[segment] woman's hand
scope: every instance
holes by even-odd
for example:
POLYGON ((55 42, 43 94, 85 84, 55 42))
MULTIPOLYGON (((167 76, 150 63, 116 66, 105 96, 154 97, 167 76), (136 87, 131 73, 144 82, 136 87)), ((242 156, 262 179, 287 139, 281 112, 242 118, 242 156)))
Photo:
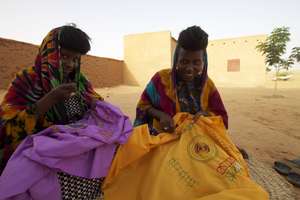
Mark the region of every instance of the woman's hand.
POLYGON ((76 83, 64 83, 66 84, 62 84, 57 87, 49 92, 46 96, 48 97, 46 98, 51 98, 53 99, 55 103, 57 103, 66 99, 67 99, 74 94, 75 94, 76 90, 76 83))
POLYGON ((66 99, 75 94, 76 90, 76 84, 74 83, 65 83, 67 84, 62 84, 52 90, 43 97, 36 103, 37 109, 37 114, 38 118, 44 115, 53 105, 66 99))
POLYGON ((175 127, 174 122, 171 116, 166 113, 163 112, 155 108, 151 107, 147 110, 147 112, 148 114, 158 120, 160 124, 161 129, 165 132, 169 132, 170 133, 174 132, 175 127))
POLYGON ((245 149, 242 148, 238 146, 236 146, 237 148, 240 152, 244 159, 249 159, 249 156, 245 149))
POLYGON ((195 122, 202 116, 210 116, 210 114, 208 112, 204 111, 200 111, 198 112, 194 115, 193 120, 195 122))
POLYGON ((160 125, 163 131, 166 132, 170 133, 174 132, 175 127, 174 122, 172 117, 167 114, 163 112, 161 112, 159 118, 160 125))
POLYGON ((90 106, 90 110, 95 110, 97 106, 97 101, 98 101, 100 100, 96 98, 92 98, 92 100, 90 106))

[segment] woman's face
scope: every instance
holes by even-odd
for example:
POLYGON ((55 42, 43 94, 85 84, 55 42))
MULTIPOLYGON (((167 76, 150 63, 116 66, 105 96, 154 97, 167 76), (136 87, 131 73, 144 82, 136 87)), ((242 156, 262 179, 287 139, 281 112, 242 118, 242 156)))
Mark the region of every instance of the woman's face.
POLYGON ((180 47, 179 52, 178 59, 176 65, 176 70, 177 74, 182 81, 187 82, 193 81, 197 75, 201 74, 203 70, 204 63, 203 59, 204 51, 202 50, 192 51, 181 48, 180 47))
POLYGON ((80 60, 81 54, 67 49, 61 48, 61 60, 63 68, 64 75, 64 79, 65 78, 73 80, 74 78, 75 77, 70 77, 71 75, 74 76, 75 74, 75 70, 77 65, 80 60))

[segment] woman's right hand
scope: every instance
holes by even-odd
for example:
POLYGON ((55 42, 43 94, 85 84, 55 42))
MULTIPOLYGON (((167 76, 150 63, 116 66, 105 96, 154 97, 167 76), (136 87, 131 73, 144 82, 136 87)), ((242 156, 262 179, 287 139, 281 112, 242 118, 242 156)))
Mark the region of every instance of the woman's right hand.
POLYGON ((74 93, 76 92, 76 84, 74 83, 64 83, 66 84, 62 84, 52 90, 44 96, 36 103, 37 107, 37 114, 38 118, 44 115, 53 105, 66 99, 70 97, 74 93))
POLYGON ((171 133, 174 132, 175 127, 174 122, 171 116, 166 113, 159 110, 153 107, 149 107, 151 108, 148 108, 147 113, 151 116, 159 121, 161 129, 165 132, 171 133))
POLYGON ((159 118, 160 125, 163 131, 166 132, 170 133, 174 132, 175 127, 173 119, 171 116, 163 112, 161 112, 159 118))
POLYGON ((64 83, 66 84, 62 84, 50 91, 46 96, 48 96, 48 98, 52 98, 54 101, 54 103, 57 103, 69 98, 72 94, 76 92, 76 83, 64 83))

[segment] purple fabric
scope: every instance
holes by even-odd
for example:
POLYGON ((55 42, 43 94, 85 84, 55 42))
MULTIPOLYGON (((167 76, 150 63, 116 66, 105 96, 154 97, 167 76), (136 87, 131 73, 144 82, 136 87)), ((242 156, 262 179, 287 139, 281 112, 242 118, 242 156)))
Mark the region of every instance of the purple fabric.
POLYGON ((9 199, 13 200, 26 199, 61 199, 60 188, 56 172, 62 171, 72 175, 88 178, 99 178, 107 175, 117 145, 125 143, 132 131, 132 126, 130 120, 117 108, 103 101, 97 101, 95 109, 89 110, 82 120, 72 124, 66 125, 55 125, 48 128, 35 135, 29 136, 21 143, 10 159, 0 178, 0 199, 9 199))

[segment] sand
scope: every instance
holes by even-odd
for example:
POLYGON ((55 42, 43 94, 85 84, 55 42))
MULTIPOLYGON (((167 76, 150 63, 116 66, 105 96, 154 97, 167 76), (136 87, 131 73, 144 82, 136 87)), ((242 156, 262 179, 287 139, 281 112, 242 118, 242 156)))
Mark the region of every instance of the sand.
MULTIPOLYGON (((236 144, 248 150, 251 155, 253 155, 270 164, 276 159, 287 158, 291 159, 296 157, 300 157, 300 96, 300 89, 279 89, 277 95, 273 97, 273 90, 264 88, 218 88, 221 94, 229 115, 229 133, 236 144)), ((108 101, 118 106, 132 119, 134 119, 135 111, 135 106, 142 90, 136 87, 121 86, 121 87, 102 89, 96 90, 108 101)))

